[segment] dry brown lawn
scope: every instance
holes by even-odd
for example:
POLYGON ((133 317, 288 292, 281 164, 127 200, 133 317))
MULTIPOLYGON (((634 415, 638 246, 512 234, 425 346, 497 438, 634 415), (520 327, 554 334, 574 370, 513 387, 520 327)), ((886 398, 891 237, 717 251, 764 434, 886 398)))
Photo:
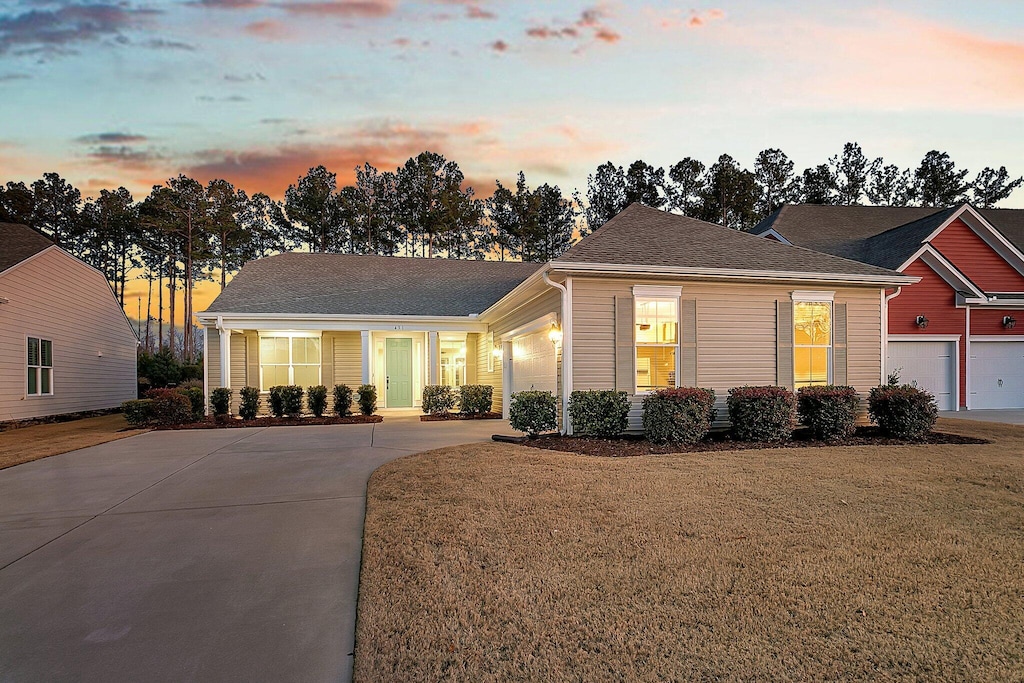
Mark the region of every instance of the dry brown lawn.
POLYGON ((380 468, 370 479, 359 600, 355 667, 357 681, 951 680, 1024 681, 1024 428, 945 421, 939 428, 992 439, 992 444, 828 448, 706 453, 614 459, 574 455, 501 444, 485 444, 447 449, 401 459, 380 468))
POLYGON ((11 429, 0 432, 0 469, 90 446, 96 445, 142 433, 147 430, 128 430, 128 426, 121 413, 57 423, 35 425, 27 427, 11 429))

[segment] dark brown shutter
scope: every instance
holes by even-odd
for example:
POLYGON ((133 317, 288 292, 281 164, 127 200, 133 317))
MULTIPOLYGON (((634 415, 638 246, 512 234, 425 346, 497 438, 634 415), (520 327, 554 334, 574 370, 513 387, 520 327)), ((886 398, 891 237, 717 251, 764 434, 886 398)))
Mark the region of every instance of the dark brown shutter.
POLYGON ((681 299, 680 304, 680 368, 681 376, 678 385, 691 387, 697 385, 697 303, 695 299, 681 299))
POLYGON ((833 327, 832 331, 833 337, 833 385, 848 385, 848 362, 847 303, 834 303, 833 308, 833 327))
POLYGON ((616 296, 614 300, 615 312, 615 382, 616 390, 626 392, 632 396, 635 392, 635 375, 634 364, 635 360, 634 337, 634 301, 632 296, 616 296))
POLYGON ((793 317, 793 305, 790 299, 778 299, 777 304, 777 385, 794 389, 794 340, 793 317))

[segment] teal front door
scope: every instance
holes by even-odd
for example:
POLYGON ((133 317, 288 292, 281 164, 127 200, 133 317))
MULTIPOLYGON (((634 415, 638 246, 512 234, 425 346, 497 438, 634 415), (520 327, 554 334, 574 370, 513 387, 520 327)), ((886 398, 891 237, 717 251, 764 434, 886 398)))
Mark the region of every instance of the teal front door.
POLYGON ((412 376, 412 338, 387 338, 386 346, 386 408, 412 407, 413 403, 412 376))

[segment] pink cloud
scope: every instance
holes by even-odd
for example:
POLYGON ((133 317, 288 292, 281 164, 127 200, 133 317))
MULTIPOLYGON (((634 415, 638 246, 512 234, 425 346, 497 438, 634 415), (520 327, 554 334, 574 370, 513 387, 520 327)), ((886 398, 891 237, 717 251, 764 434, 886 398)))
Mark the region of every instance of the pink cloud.
POLYGON ((244 27, 244 31, 249 34, 266 40, 277 41, 287 40, 293 36, 291 29, 282 22, 274 20, 263 20, 248 24, 244 27))
POLYGON ((392 14, 396 7, 396 0, 324 0, 320 1, 307 1, 280 3, 277 6, 287 12, 296 15, 331 16, 351 18, 379 18, 392 14))
POLYGON ((490 44, 490 48, 494 51, 499 52, 505 52, 509 50, 510 46, 506 41, 500 39, 495 41, 490 44))

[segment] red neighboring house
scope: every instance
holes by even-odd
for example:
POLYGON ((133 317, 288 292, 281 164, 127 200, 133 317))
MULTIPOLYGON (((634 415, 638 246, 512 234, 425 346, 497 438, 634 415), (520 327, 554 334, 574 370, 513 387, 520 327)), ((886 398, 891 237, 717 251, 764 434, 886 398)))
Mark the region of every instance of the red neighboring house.
POLYGON ((921 278, 918 283, 887 292, 886 368, 899 373, 902 379, 933 392, 942 410, 1024 408, 1024 210, 978 209, 966 203, 952 208, 784 205, 755 227, 753 233, 783 242, 887 268, 921 278))

